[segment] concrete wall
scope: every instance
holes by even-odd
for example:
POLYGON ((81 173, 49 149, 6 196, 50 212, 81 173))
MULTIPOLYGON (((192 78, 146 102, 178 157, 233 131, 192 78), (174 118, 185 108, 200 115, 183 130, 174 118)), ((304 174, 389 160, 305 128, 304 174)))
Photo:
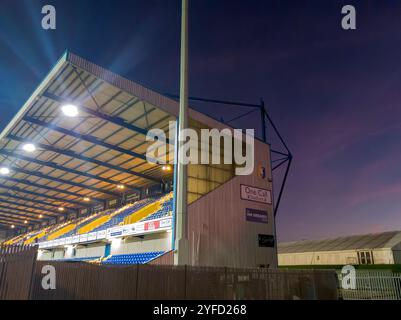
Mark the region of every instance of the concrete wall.
POLYGON ((255 140, 255 167, 252 175, 244 176, 237 176, 189 205, 188 210, 188 235, 190 250, 190 261, 191 265, 215 266, 244 267, 257 267, 261 265, 275 267, 277 263, 276 248, 259 247, 258 236, 260 234, 275 236, 275 225, 272 205, 244 200, 240 197, 241 184, 265 189, 272 190, 269 151, 269 146, 255 140), (246 208, 262 210, 268 212, 268 223, 251 222, 246 220, 246 208), (266 177, 262 178, 258 173, 258 166, 263 166, 266 170, 266 177))
MULTIPOLYGON (((94 257, 103 256, 105 252, 105 248, 106 244, 102 242, 101 243, 97 243, 85 245, 78 246, 76 249, 76 253, 75 258, 94 257)), ((70 256, 66 255, 66 259, 70 256)))
POLYGON ((171 232, 162 232, 153 234, 145 235, 143 239, 133 237, 122 240, 116 240, 112 242, 111 247, 111 255, 122 254, 137 253, 157 251, 167 251, 171 250, 171 232))
MULTIPOLYGON (((111 242, 111 255, 138 253, 156 251, 170 251, 172 242, 171 237, 171 232, 161 232, 159 233, 145 235, 143 239, 137 237, 133 237, 122 239, 116 239, 111 242)), ((66 247, 49 250, 41 250, 38 256, 38 260, 48 260, 74 258, 96 257, 105 255, 105 250, 106 242, 98 242, 85 245, 79 245, 75 247, 75 251, 73 250, 73 246, 66 246, 66 247)))

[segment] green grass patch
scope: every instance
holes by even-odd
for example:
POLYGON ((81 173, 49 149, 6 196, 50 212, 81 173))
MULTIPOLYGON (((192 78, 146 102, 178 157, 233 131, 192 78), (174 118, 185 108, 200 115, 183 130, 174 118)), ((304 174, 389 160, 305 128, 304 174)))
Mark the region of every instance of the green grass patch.
MULTIPOLYGON (((390 270, 394 272, 401 272, 401 264, 395 264, 391 265, 387 264, 382 264, 384 265, 354 265, 355 269, 360 270, 390 270)), ((340 270, 342 269, 343 265, 300 265, 298 266, 279 266, 279 269, 331 269, 340 270)))

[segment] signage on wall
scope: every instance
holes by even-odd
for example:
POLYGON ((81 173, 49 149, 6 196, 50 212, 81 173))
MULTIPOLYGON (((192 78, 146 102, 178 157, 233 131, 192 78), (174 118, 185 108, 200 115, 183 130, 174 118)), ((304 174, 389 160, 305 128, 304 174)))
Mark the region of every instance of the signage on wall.
POLYGON ((140 195, 137 193, 134 193, 126 195, 126 201, 136 201, 140 199, 140 195))
POLYGON ((268 215, 267 211, 254 209, 250 208, 246 208, 246 220, 251 222, 264 223, 268 223, 268 215))
POLYGON ((244 185, 241 184, 241 198, 242 200, 246 200, 256 202, 267 204, 272 204, 271 194, 270 190, 263 189, 255 187, 244 185))
POLYGON ((111 206, 117 205, 117 199, 113 199, 108 202, 108 207, 113 207, 111 206))
POLYGON ((94 208, 94 212, 99 212, 104 210, 104 204, 101 203, 101 204, 96 205, 94 208))
POLYGON ((270 235, 260 234, 259 233, 258 238, 259 247, 274 247, 275 243, 275 241, 274 236, 270 235))
POLYGON ((138 222, 134 224, 128 225, 119 226, 95 232, 67 237, 59 239, 47 241, 39 243, 39 249, 58 247, 56 246, 75 244, 87 243, 99 240, 116 238, 128 236, 144 235, 145 234, 164 231, 171 230, 172 224, 172 217, 167 217, 165 218, 157 219, 144 222, 138 222))

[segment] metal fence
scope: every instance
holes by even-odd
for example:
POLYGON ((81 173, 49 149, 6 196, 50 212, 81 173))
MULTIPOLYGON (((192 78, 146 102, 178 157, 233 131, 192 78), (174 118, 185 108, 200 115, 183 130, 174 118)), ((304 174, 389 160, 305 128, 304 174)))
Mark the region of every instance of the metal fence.
POLYGON ((174 300, 178 299, 205 300, 253 300, 276 299, 337 299, 337 279, 334 271, 322 270, 311 270, 305 271, 293 270, 253 269, 235 269, 231 268, 153 265, 115 266, 106 265, 102 266, 80 263, 46 262, 41 261, 36 264, 31 299, 47 300, 62 299, 109 299, 174 300), (51 265, 55 267, 57 277, 55 290, 43 290, 41 283, 42 276, 41 269, 46 265, 51 265))
POLYGON ((35 265, 37 254, 37 248, 30 246, 0 246, 0 300, 7 300, 28 299, 32 283, 32 277, 35 265))
POLYGON ((243 269, 219 267, 204 267, 161 265, 139 265, 127 266, 97 265, 80 262, 79 263, 36 261, 36 248, 22 248, 6 249, 0 256, 0 299, 64 300, 109 299, 173 300, 178 299, 220 300, 309 299, 338 299, 337 278, 334 270, 288 270, 266 269, 243 269), (54 266, 55 284, 55 289, 47 289, 42 282, 47 274, 43 272, 45 266, 54 266))
POLYGON ((401 273, 394 273, 390 271, 377 271, 361 270, 363 271, 356 270, 356 285, 355 289, 342 289, 342 277, 341 273, 338 274, 339 282, 339 298, 346 300, 401 300, 401 273))

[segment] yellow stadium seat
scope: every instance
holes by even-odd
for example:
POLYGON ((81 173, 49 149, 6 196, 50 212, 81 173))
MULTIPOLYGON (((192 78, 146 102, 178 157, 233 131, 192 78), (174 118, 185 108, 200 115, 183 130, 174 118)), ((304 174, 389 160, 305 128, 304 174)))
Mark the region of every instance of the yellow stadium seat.
POLYGON ((140 209, 124 219, 124 224, 132 224, 137 222, 149 215, 159 210, 161 206, 161 201, 156 201, 140 209))
POLYGON ((108 215, 104 216, 103 216, 97 219, 82 227, 78 230, 78 234, 83 234, 87 233, 105 223, 111 219, 112 218, 108 215))
POLYGON ((49 240, 53 240, 58 238, 67 233, 73 230, 76 226, 76 224, 68 224, 62 228, 50 234, 47 239, 49 240))

